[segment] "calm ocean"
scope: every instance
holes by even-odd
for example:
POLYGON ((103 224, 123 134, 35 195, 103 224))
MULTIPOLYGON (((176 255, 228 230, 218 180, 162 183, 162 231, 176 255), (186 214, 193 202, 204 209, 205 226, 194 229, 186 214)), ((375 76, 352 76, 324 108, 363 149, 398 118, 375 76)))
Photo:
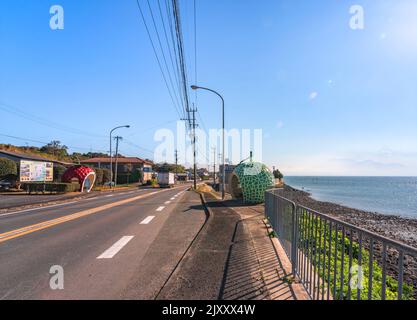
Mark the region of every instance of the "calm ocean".
POLYGON ((301 189, 310 193, 314 199, 322 201, 332 202, 354 208, 386 214, 391 214, 417 218, 417 177, 285 177, 285 183, 297 189, 301 189))

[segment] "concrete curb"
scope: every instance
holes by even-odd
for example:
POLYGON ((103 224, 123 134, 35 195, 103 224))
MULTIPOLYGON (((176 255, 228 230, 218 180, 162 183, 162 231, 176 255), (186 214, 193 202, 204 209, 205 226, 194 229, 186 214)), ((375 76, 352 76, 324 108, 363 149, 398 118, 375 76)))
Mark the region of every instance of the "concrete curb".
POLYGON ((200 198, 204 207, 206 214, 206 220, 205 225, 209 219, 213 216, 213 214, 209 207, 207 206, 207 202, 203 193, 196 192, 200 195, 200 198))

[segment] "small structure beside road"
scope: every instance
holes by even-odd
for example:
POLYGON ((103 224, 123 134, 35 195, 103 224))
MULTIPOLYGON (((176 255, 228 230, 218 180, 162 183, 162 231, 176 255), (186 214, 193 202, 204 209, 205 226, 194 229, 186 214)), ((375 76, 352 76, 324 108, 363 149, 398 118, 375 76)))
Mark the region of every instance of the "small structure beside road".
POLYGON ((73 180, 76 179, 80 186, 80 192, 85 192, 89 193, 92 189, 94 185, 96 178, 96 174, 93 169, 85 166, 78 165, 70 168, 64 173, 62 177, 62 181, 66 183, 72 183, 73 180))

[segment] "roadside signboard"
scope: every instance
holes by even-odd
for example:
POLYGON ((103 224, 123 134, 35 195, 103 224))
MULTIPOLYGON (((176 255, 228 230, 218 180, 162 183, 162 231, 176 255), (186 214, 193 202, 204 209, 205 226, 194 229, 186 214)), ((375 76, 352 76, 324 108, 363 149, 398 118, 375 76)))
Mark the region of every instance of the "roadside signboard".
POLYGON ((53 163, 49 162, 42 162, 34 161, 20 160, 20 182, 53 182, 53 163))

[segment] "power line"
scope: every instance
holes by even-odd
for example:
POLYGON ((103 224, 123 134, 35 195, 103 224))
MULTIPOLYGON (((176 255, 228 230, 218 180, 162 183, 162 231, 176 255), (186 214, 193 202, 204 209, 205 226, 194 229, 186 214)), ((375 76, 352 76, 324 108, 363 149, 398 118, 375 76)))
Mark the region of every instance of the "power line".
POLYGON ((141 15, 143 23, 144 23, 146 31, 147 31, 148 37, 151 43, 152 48, 159 67, 161 73, 165 84, 173 104, 179 117, 181 118, 181 115, 179 110, 177 104, 176 104, 170 89, 164 72, 158 55, 149 29, 143 12, 141 6, 139 2, 139 0, 136 0, 137 5, 141 15))
MULTIPOLYGON (((1 136, 9 138, 26 142, 30 142, 35 143, 46 145, 50 143, 50 142, 41 141, 32 139, 19 137, 11 135, 1 134, 0 135, 1 136)), ((85 150, 103 153, 107 153, 107 151, 101 150, 92 150, 91 148, 79 147, 64 145, 67 147, 71 149, 80 150, 85 150)))
POLYGON ((173 12, 174 19, 175 23, 176 36, 177 40, 177 46, 179 58, 180 65, 180 69, 182 80, 183 94, 185 101, 185 105, 187 113, 189 126, 191 126, 190 112, 188 88, 187 72, 186 63, 184 56, 184 51, 183 36, 181 24, 181 18, 179 5, 177 0, 172 0, 173 12))
MULTIPOLYGON (((177 51, 176 37, 175 35, 173 23, 174 19, 173 13, 170 9, 169 0, 165 0, 165 3, 168 21, 172 45, 174 51, 176 70, 177 70, 178 78, 180 78, 180 68, 179 55, 177 51)), ((181 80, 179 79, 178 87, 183 103, 184 113, 186 110, 185 111, 185 106, 184 104, 185 100, 181 86, 181 80)), ((184 115, 185 117, 185 112, 184 115)))
MULTIPOLYGON (((165 20, 162 11, 160 0, 158 0, 158 7, 163 28, 165 38, 169 55, 173 72, 174 74, 177 86, 180 93, 180 98, 182 98, 181 96, 181 92, 180 87, 181 89, 179 78, 179 71, 177 63, 177 59, 176 61, 177 69, 174 65, 174 61, 171 48, 175 48, 174 43, 172 43, 172 47, 170 42, 168 39, 167 29, 165 24, 165 20)), ((167 18, 169 22, 170 20, 169 13, 167 3, 166 1, 167 11, 167 18)), ((174 56, 175 54, 175 50, 174 51, 174 56)))
MULTIPOLYGON (((176 100, 179 106, 180 104, 178 98, 178 96, 174 86, 170 70, 169 69, 164 51, 160 37, 156 23, 151 5, 150 4, 149 0, 147 0, 147 2, 151 17, 155 31, 161 52, 170 83, 176 99, 176 100)), ((164 22, 162 18, 162 22, 164 26, 164 22)))
POLYGON ((129 135, 128 137, 130 137, 146 132, 156 128, 160 128, 161 126, 173 123, 179 121, 177 120, 173 120, 169 121, 162 123, 158 125, 153 126, 139 131, 135 132, 134 133, 129 135))
POLYGON ((68 132, 73 134, 89 136, 90 137, 105 138, 105 135, 99 135, 91 133, 77 129, 65 126, 65 125, 48 120, 32 114, 21 109, 15 106, 14 106, 0 102, 0 109, 4 111, 39 124, 45 126, 62 131, 68 132))
POLYGON ((205 130, 206 133, 210 133, 209 132, 207 129, 207 127, 206 127, 202 117, 199 111, 197 109, 197 113, 198 115, 204 130, 205 130))
POLYGON ((133 147, 140 149, 153 155, 154 153, 155 152, 149 149, 147 149, 136 144, 131 141, 130 141, 126 139, 124 139, 123 142, 133 147))

